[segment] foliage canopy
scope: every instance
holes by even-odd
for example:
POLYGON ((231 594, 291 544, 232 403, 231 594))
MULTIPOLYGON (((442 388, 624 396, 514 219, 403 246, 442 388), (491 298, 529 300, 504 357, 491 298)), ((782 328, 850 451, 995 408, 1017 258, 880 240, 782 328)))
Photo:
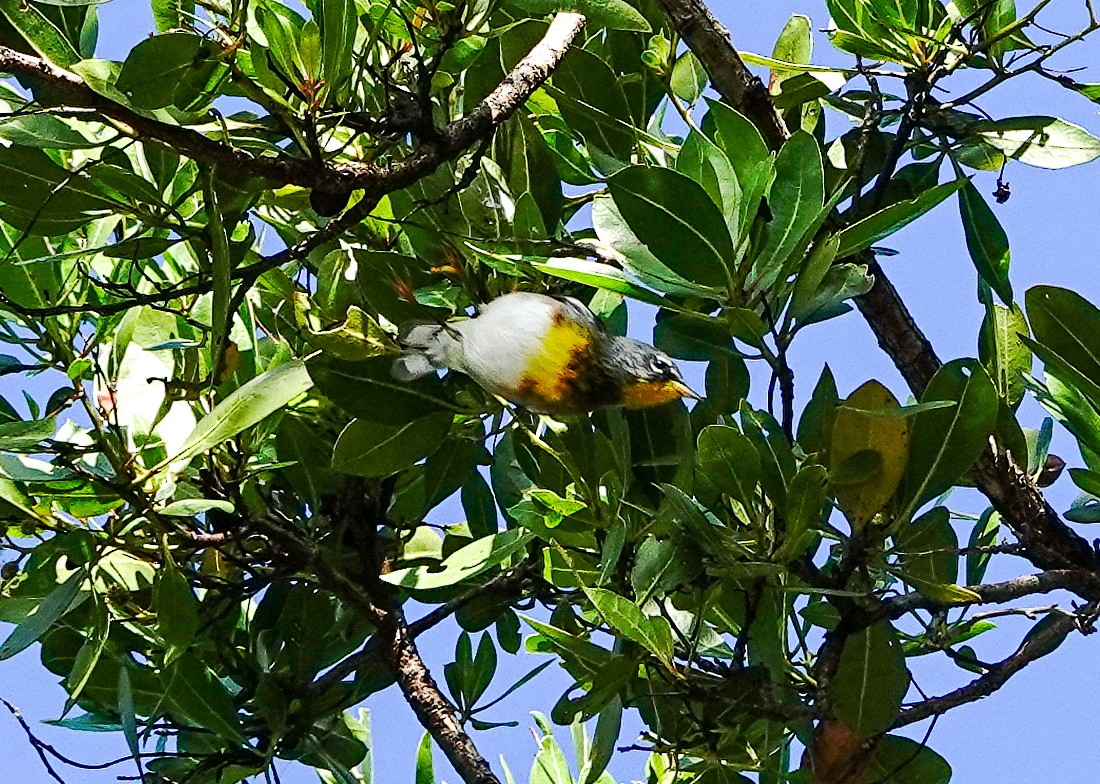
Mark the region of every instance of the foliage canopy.
MULTIPOLYGON (((926 746, 894 732, 992 693, 1072 633, 1089 631, 1100 607, 1100 555, 1069 525, 1100 522, 1100 310, 1072 290, 1041 286, 1016 292, 1010 278, 1010 243, 986 192, 993 173, 1018 164, 1060 169, 1100 157, 1100 138, 1055 116, 991 117, 980 106, 1023 74, 1048 77, 1052 88, 1100 101, 1100 87, 1046 69, 1049 59, 1100 28, 1089 5, 1078 30, 1054 35, 1040 23, 1048 0, 1018 12, 1013 0, 829 0, 829 42, 848 57, 842 69, 813 64, 810 21, 793 15, 769 56, 741 53, 697 0, 152 0, 158 33, 136 45, 122 63, 96 59, 95 1, 0 2, 0 373, 51 393, 0 401, 0 493, 6 560, 0 586, 0 619, 16 625, 0 648, 0 661, 40 643, 42 666, 62 680, 70 700, 57 725, 123 734, 148 781, 230 784, 269 777, 274 763, 310 766, 331 783, 370 780, 370 727, 361 702, 396 683, 427 732, 416 762, 417 782, 431 782, 433 743, 468 784, 499 780, 475 746, 501 717, 491 708, 551 663, 561 664, 576 683, 540 715, 541 746, 530 781, 538 784, 609 783, 624 711, 636 711, 652 782, 946 783, 949 764, 926 746), (625 332, 631 299, 658 307, 652 342, 677 359, 706 362, 705 401, 637 411, 612 409, 554 424, 490 397, 462 375, 398 383, 389 373, 397 325, 412 318, 443 320, 518 288, 572 295, 585 300, 612 331, 625 332), (977 356, 940 363, 877 262, 890 235, 947 202, 957 203, 985 314, 977 356), (905 402, 873 378, 849 393, 838 389, 827 367, 800 412, 789 360, 799 334, 853 310, 853 302, 908 382, 914 397, 905 402), (1084 603, 1042 613, 1010 657, 983 661, 975 641, 1013 601, 1062 588, 1084 603), (1079 500, 1059 517, 1042 495, 1065 464, 1048 451, 1055 420, 1080 443, 1081 463, 1068 471, 1079 500), (941 697, 917 692, 906 668, 925 654, 958 664, 961 687, 941 697), (416 637, 446 622, 455 660, 433 676, 418 655, 416 637), (549 657, 512 686, 496 675, 500 658, 524 651, 549 657), (576 779, 550 733, 551 724, 574 725, 580 763, 576 779), (991 505, 979 516, 951 510, 954 487, 977 487, 991 505), (986 584, 992 557, 1022 556, 1034 571, 986 584), (1017 419, 1020 402, 1033 396, 1052 414, 1035 428, 1017 419), (424 521, 448 499, 465 521, 444 527, 424 521), (766 87, 745 64, 771 70, 766 87)), ((999 173, 994 201, 1008 198, 999 173)))

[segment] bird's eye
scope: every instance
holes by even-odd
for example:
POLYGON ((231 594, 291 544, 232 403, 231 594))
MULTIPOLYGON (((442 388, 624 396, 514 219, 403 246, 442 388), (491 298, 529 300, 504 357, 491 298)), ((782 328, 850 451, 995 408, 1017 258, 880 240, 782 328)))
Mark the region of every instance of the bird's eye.
POLYGON ((650 369, 657 375, 662 375, 670 373, 672 370, 672 365, 666 360, 660 357, 653 357, 650 362, 650 369))

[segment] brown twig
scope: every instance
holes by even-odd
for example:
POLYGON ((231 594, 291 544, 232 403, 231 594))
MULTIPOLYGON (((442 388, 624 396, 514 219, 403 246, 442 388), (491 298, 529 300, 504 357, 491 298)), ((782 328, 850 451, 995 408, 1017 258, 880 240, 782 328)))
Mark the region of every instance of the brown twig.
POLYGON ((1052 652, 1064 637, 1076 628, 1090 634, 1100 603, 1091 602, 1073 614, 1055 617, 1053 621, 1040 628, 1036 627, 1012 655, 990 666, 988 671, 968 684, 947 694, 925 700, 903 711, 894 724, 894 728, 899 728, 946 712, 961 705, 989 696, 1001 688, 1010 678, 1032 662, 1052 652))
POLYGON ((978 596, 970 600, 964 599, 954 602, 945 602, 933 599, 916 592, 908 593, 883 601, 877 610, 868 615, 873 619, 885 618, 896 619, 915 610, 937 610, 949 607, 960 607, 979 604, 995 604, 1008 602, 1026 596, 1065 589, 1085 598, 1091 598, 1100 594, 1100 579, 1088 572, 1067 570, 1053 570, 1038 574, 1021 576, 1004 582, 970 586, 966 588, 978 596))

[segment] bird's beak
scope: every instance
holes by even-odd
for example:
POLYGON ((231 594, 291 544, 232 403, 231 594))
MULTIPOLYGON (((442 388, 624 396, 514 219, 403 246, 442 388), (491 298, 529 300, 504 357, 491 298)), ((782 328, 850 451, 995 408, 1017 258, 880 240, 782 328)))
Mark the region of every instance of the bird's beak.
POLYGON ((697 400, 703 400, 704 398, 695 392, 689 387, 681 381, 675 381, 670 384, 671 389, 678 393, 681 397, 694 399, 697 400))

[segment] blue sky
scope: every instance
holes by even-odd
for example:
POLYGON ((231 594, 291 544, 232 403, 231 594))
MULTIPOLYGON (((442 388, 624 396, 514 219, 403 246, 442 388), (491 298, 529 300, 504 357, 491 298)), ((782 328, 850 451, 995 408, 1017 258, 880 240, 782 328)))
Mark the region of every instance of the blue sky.
MULTIPOLYGON (((956 784, 1029 782, 1044 778, 1083 782, 1100 766, 1100 687, 1095 670, 1096 640, 1074 634, 1056 654, 1029 667, 995 697, 956 710, 941 719, 929 743, 953 764, 956 784)), ((1031 286, 1042 282, 1074 288, 1095 303, 1100 301, 1095 233, 1100 211, 1100 162, 1066 171, 1050 172, 1013 164, 1006 172, 1014 193, 1007 204, 994 207, 1013 245, 1012 280, 1018 299, 1031 286)), ((955 203, 950 201, 888 241, 900 253, 882 264, 943 359, 975 355, 977 330, 982 313, 975 296, 976 276, 968 259, 955 203)), ((907 389, 858 314, 852 313, 805 332, 795 343, 794 369, 802 401, 828 361, 843 396, 869 378, 878 378, 903 399, 907 389)), ((40 668, 35 647, 0 665, 0 694, 20 706, 42 736, 79 760, 100 761, 126 752, 121 737, 55 731, 36 722, 56 716, 64 700, 55 678, 40 668)), ((569 680, 554 666, 535 681, 496 709, 490 719, 519 719, 521 727, 478 734, 478 745, 492 762, 502 753, 522 782, 535 749, 526 713, 536 709, 548 711, 569 680)), ((823 0, 722 0, 712 5, 740 48, 766 54, 791 12, 808 14, 817 30, 828 22, 823 0)), ((373 696, 376 780, 385 784, 412 780, 414 751, 422 732, 395 690, 373 696)), ((995 94, 981 105, 995 117, 1055 113, 1100 135, 1096 106, 1035 77, 995 94)), ((146 0, 115 0, 101 7, 100 57, 120 57, 153 28, 146 0)), ((15 722, 0 711, 0 748, 6 749, 5 780, 35 783, 49 780, 15 722)), ((930 694, 948 691, 964 683, 969 676, 944 660, 927 657, 910 663, 921 687, 930 694)), ((980 657, 990 661, 1011 653, 1027 625, 1005 618, 999 631, 982 638, 977 646, 980 657)), ((452 658, 453 629, 444 625, 421 639, 420 648, 436 674, 452 658)), ((1080 81, 1100 81, 1100 47, 1086 42, 1054 62, 1055 67, 1089 66, 1080 81)), ((1054 0, 1044 16, 1046 26, 1073 31, 1084 16, 1078 0, 1054 0)), ((640 779, 646 755, 636 752, 618 756, 611 768, 620 780, 640 779)), ((498 690, 542 659, 523 655, 513 662, 503 658, 498 690)), ((113 773, 63 770, 69 784, 96 784, 115 780, 113 773)), ((1067 476, 1048 492, 1055 509, 1065 510, 1075 494, 1067 476)), ((1057 430, 1053 449, 1073 465, 1080 464, 1072 439, 1057 430)), ((818 34, 816 61, 829 64, 848 62, 818 34)), ((633 312, 632 334, 650 337, 651 312, 633 312)), ((1023 563, 996 564, 987 579, 1005 579, 1019 573, 1023 563)), ((1030 401, 1022 408, 1022 424, 1037 427, 1042 411, 1030 401)), ((316 781, 312 773, 285 768, 283 780, 291 784, 316 781)), ((19 398, 19 380, 0 378, 0 395, 19 398)), ((953 505, 978 512, 984 506, 978 498, 959 496, 953 505)), ((992 192, 996 175, 983 172, 975 181, 983 194, 992 192)), ((443 779, 458 784, 437 754, 437 769, 443 779)), ((439 519, 459 519, 456 505, 440 510, 439 519)), ((829 137, 848 130, 833 116, 829 137)), ((764 384, 754 384, 756 402, 764 384)), ((626 728, 621 743, 632 741, 626 728)), ((1042 596, 1034 605, 1053 602, 1042 596)), ((919 738, 925 727, 912 728, 919 738)))

